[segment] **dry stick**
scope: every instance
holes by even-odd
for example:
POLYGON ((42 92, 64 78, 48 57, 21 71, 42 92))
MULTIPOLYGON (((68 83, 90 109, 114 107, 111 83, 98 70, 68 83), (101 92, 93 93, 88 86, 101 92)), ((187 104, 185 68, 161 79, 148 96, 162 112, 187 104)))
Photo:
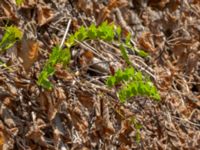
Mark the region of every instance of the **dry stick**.
POLYGON ((186 118, 177 117, 173 115, 172 117, 180 121, 180 122, 183 121, 195 126, 200 127, 200 125, 197 123, 195 123, 191 121, 186 118))
POLYGON ((99 51, 97 50, 93 47, 91 46, 87 43, 83 41, 84 42, 81 42, 77 40, 74 40, 79 44, 81 45, 79 46, 83 46, 82 47, 87 49, 92 52, 97 56, 103 60, 105 60, 105 58, 104 58, 97 53, 99 51))
POLYGON ((64 34, 62 41, 59 48, 62 48, 65 40, 68 32, 69 30, 69 28, 71 24, 72 19, 70 18, 68 22, 67 27, 64 34))
MULTIPOLYGON (((150 76, 156 81, 157 79, 155 75, 153 75, 153 73, 151 72, 153 72, 152 68, 148 67, 144 62, 140 61, 140 64, 141 62, 143 66, 140 66, 137 62, 133 61, 131 61, 132 65, 142 71, 143 71, 150 76)), ((121 50, 119 50, 119 49, 114 46, 111 45, 101 40, 100 41, 100 42, 110 47, 111 48, 113 48, 116 52, 121 50)))
MULTIPOLYGON (((62 48, 65 40, 68 32, 69 30, 69 28, 71 24, 72 19, 70 18, 67 25, 63 38, 59 47, 60 48, 62 48)), ((63 146, 60 148, 65 150, 67 148, 63 145, 61 145, 63 146)))

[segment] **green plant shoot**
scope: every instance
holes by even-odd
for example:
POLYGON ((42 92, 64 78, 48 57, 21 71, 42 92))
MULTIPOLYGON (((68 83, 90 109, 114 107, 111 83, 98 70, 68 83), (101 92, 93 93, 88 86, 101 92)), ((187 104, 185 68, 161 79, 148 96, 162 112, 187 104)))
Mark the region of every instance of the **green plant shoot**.
POLYGON ((155 100, 160 100, 160 96, 156 88, 153 84, 148 78, 148 77, 143 76, 141 72, 139 71, 134 70, 134 68, 130 67, 128 68, 127 68, 123 71, 119 69, 116 72, 113 76, 110 76, 107 80, 107 84, 109 87, 113 87, 115 85, 119 84, 121 85, 119 90, 118 90, 117 94, 121 102, 125 102, 128 99, 134 96, 147 96, 155 100))
POLYGON ((18 28, 14 26, 8 26, 10 27, 6 27, 5 30, 6 31, 5 34, 4 34, 2 39, 0 43, 0 52, 2 52, 12 47, 16 42, 16 41, 21 40, 23 35, 21 30, 18 28))
POLYGON ((130 43, 130 35, 126 37, 126 42, 124 43, 121 39, 121 28, 119 27, 115 28, 114 24, 108 24, 107 22, 103 22, 100 26, 96 27, 96 25, 92 24, 91 26, 87 28, 83 27, 83 26, 79 28, 79 30, 69 36, 70 37, 66 40, 65 44, 67 48, 65 49, 58 48, 58 46, 53 48, 53 52, 50 55, 49 59, 45 65, 40 75, 37 83, 47 89, 51 89, 52 88, 52 84, 50 82, 48 78, 53 75, 55 71, 54 68, 57 63, 61 63, 64 67, 69 63, 71 56, 70 51, 71 47, 77 44, 77 41, 82 42, 85 40, 103 40, 107 42, 111 42, 114 41, 120 43, 120 48, 122 56, 125 60, 127 64, 131 65, 127 52, 126 47, 130 48, 134 50, 130 43), (115 35, 117 35, 119 40, 115 40, 115 35))
POLYGON ((24 0, 15 0, 17 6, 19 6, 23 4, 24 0))

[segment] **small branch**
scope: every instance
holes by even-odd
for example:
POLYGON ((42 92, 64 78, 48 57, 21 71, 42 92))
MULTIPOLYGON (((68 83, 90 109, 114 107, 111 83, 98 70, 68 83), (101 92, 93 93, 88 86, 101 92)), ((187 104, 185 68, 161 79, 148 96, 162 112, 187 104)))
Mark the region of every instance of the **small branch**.
POLYGON ((69 19, 66 30, 65 31, 62 41, 60 45, 60 48, 62 48, 65 40, 68 32, 69 30, 69 28, 71 24, 72 19, 69 19))

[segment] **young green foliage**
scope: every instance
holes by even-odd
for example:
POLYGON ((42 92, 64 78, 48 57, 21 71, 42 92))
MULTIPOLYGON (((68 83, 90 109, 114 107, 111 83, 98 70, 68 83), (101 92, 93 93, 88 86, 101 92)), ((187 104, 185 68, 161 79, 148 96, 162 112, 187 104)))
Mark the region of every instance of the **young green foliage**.
POLYGON ((121 28, 119 27, 115 28, 114 24, 108 24, 107 22, 103 22, 100 26, 96 27, 96 25, 92 24, 91 26, 87 28, 83 27, 83 26, 79 28, 79 30, 69 36, 70 37, 66 40, 65 44, 67 48, 66 49, 62 49, 57 47, 53 48, 53 52, 51 53, 50 57, 45 66, 39 77, 38 82, 38 84, 44 87, 44 88, 51 89, 52 85, 49 80, 48 77, 52 76, 54 73, 54 66, 58 63, 64 64, 62 65, 65 66, 69 63, 71 57, 70 52, 70 48, 78 43, 77 42, 77 41, 82 42, 85 40, 99 40, 97 39, 103 40, 107 42, 111 42, 114 41, 120 43, 119 47, 121 51, 122 57, 125 59, 126 63, 130 65, 130 61, 127 52, 126 47, 130 48, 134 50, 130 43, 130 35, 128 35, 124 43, 121 39, 121 28), (118 36, 118 40, 114 40, 116 35, 118 36))
POLYGON ((23 4, 24 0, 15 0, 17 6, 19 6, 23 4))
POLYGON ((130 67, 128 68, 126 68, 123 72, 121 69, 117 70, 115 74, 107 79, 107 84, 109 87, 113 87, 114 85, 121 84, 121 86, 117 94, 121 102, 125 102, 128 99, 134 96, 147 96, 156 100, 160 100, 160 98, 159 94, 156 89, 156 88, 153 84, 148 78, 143 76, 141 72, 139 71, 134 70, 134 68, 130 67))
POLYGON ((70 52, 68 48, 64 49, 60 48, 57 46, 55 47, 54 47, 52 52, 42 71, 39 76, 37 83, 46 89, 52 89, 53 85, 52 84, 49 80, 48 78, 54 74, 55 72, 55 65, 59 63, 63 65, 64 67, 70 60, 70 52))
POLYGON ((142 129, 142 125, 138 123, 138 122, 135 117, 131 117, 130 123, 133 124, 136 130, 136 142, 139 143, 141 139, 140 132, 141 127, 142 129))
POLYGON ((0 59, 0 68, 6 69, 7 70, 11 72, 13 71, 13 69, 0 59))
POLYGON ((16 41, 21 40, 23 35, 21 30, 14 26, 8 26, 10 27, 6 27, 5 30, 6 31, 1 40, 0 45, 0 52, 2 52, 8 49, 13 46, 16 42, 16 41))

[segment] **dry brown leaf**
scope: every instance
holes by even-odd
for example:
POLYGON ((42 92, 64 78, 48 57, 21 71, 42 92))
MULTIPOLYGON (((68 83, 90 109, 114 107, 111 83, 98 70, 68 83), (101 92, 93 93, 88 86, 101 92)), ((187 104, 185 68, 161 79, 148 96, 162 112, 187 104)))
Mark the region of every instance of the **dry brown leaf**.
POLYGON ((60 105, 66 98, 64 91, 62 88, 57 88, 58 87, 54 88, 54 89, 53 93, 49 91, 41 92, 39 98, 38 98, 41 108, 48 114, 48 118, 49 120, 53 120, 58 111, 60 105))
POLYGON ((77 91, 76 95, 77 95, 78 98, 82 105, 88 109, 88 110, 92 110, 92 109, 94 106, 94 102, 93 95, 90 93, 86 91, 77 91))
POLYGON ((97 25, 100 25, 108 16, 110 12, 110 11, 106 6, 105 8, 101 10, 96 20, 97 25))
POLYGON ((106 97, 102 97, 101 102, 101 108, 102 112, 101 112, 104 122, 104 127, 105 133, 110 134, 114 134, 115 132, 115 130, 111 121, 110 118, 108 103, 108 101, 107 101, 106 97))
POLYGON ((54 16, 54 14, 51 8, 43 6, 38 6, 37 9, 37 22, 39 26, 42 26, 46 24, 52 20, 54 16))
POLYGON ((3 10, 5 14, 5 16, 9 18, 14 21, 18 21, 18 17, 17 17, 13 7, 11 3, 9 1, 5 0, 1 0, 0 3, 2 4, 0 6, 3 10))
POLYGON ((77 131, 78 131, 83 135, 87 132, 88 124, 86 117, 84 116, 79 107, 76 106, 72 108, 68 108, 68 110, 70 114, 72 121, 77 131))
POLYGON ((99 25, 103 22, 103 21, 107 19, 108 20, 109 15, 113 9, 118 8, 119 8, 123 7, 127 5, 127 1, 123 0, 110 0, 107 6, 100 10, 100 11, 96 20, 98 21, 96 21, 98 26, 99 25))
POLYGON ((88 50, 87 50, 83 52, 80 57, 79 60, 80 67, 84 70, 81 70, 85 72, 88 70, 89 66, 93 61, 93 59, 94 57, 92 52, 88 50))
POLYGON ((120 142, 125 144, 126 145, 131 145, 132 141, 128 138, 129 134, 134 130, 132 128, 129 120, 125 120, 122 122, 122 126, 119 132, 119 140, 120 142))
POLYGON ((23 37, 22 41, 18 43, 17 48, 18 52, 17 50, 18 57, 22 58, 23 62, 23 65, 26 71, 28 71, 35 61, 37 60, 38 56, 39 44, 37 40, 32 39, 28 39, 24 37, 23 37))
POLYGON ((161 9, 163 9, 166 5, 167 4, 171 1, 169 0, 150 0, 148 1, 149 5, 160 8, 161 9))
POLYGON ((56 68, 55 76, 60 79, 63 79, 65 81, 72 81, 74 79, 74 75, 67 70, 63 69, 61 64, 56 64, 55 68, 56 68))
POLYGON ((4 126, 2 122, 0 120, 0 150, 3 150, 3 147, 6 141, 6 138, 4 132, 4 126))
POLYGON ((49 145, 45 139, 44 136, 44 132, 43 132, 39 129, 34 129, 36 128, 32 127, 31 128, 27 134, 25 136, 28 138, 32 140, 36 143, 47 148, 48 146, 49 148, 49 145))
POLYGON ((93 11, 92 7, 93 7, 91 2, 90 1, 82 0, 78 0, 77 5, 76 5, 78 10, 81 11, 85 12, 87 16, 88 14, 88 16, 92 15, 92 11, 93 11))
POLYGON ((121 8, 127 6, 128 2, 125 0, 109 0, 108 6, 107 6, 109 10, 111 10, 117 8, 121 8))
POLYGON ((199 58, 197 54, 195 56, 195 53, 190 53, 188 56, 187 60, 186 69, 186 73, 188 74, 192 73, 195 69, 199 60, 199 58))
POLYGON ((98 131, 102 134, 101 136, 106 138, 106 137, 115 133, 115 130, 111 121, 110 122, 110 117, 108 105, 108 101, 107 101, 106 97, 102 96, 100 99, 96 100, 95 109, 96 107, 96 118, 95 123, 97 131, 98 131))
POLYGON ((55 107, 55 102, 54 100, 56 99, 53 99, 50 92, 46 91, 47 92, 41 92, 39 97, 38 100, 40 104, 40 106, 48 115, 48 119, 51 120, 54 118, 57 112, 57 109, 55 107))
POLYGON ((150 32, 146 32, 142 34, 142 35, 138 40, 139 43, 141 47, 144 51, 151 52, 155 52, 156 50, 153 44, 154 44, 152 41, 152 37, 150 32))
POLYGON ((0 150, 3 150, 3 145, 5 142, 5 140, 3 132, 0 131, 0 150))

